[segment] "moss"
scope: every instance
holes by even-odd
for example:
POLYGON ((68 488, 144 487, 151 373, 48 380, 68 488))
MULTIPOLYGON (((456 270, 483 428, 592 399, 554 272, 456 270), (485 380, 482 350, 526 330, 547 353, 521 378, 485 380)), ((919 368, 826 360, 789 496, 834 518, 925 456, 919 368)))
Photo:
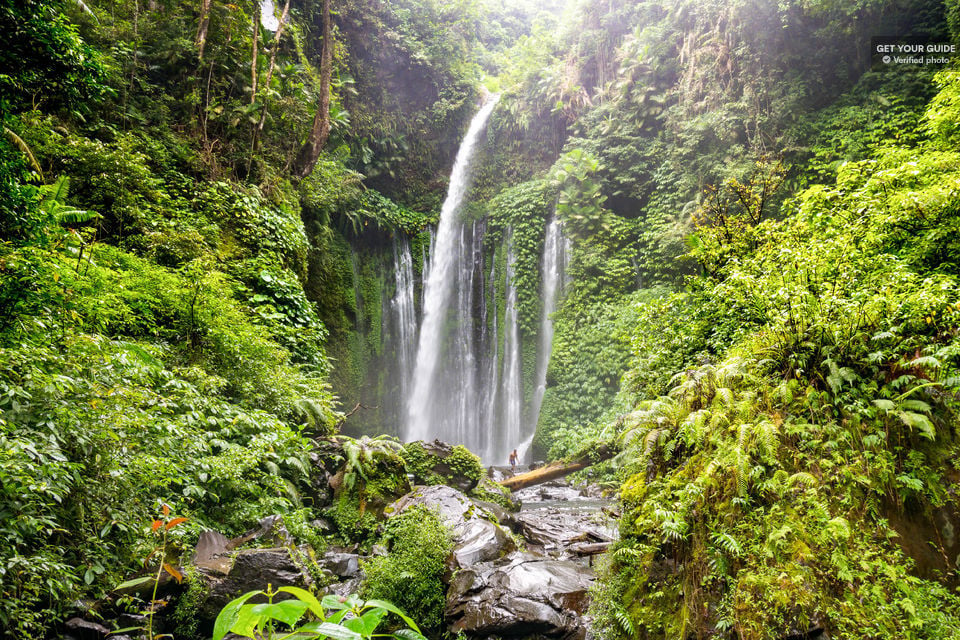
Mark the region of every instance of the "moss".
POLYGON ((185 568, 187 589, 177 600, 176 606, 170 617, 176 628, 176 637, 185 640, 194 640, 203 637, 198 628, 200 619, 199 610, 209 594, 209 585, 206 580, 199 578, 196 570, 193 566, 185 568))
POLYGON ((473 484, 477 484, 484 475, 484 469, 480 458, 461 445, 454 446, 449 455, 442 457, 427 451, 421 442, 414 442, 406 445, 401 453, 408 472, 413 475, 416 481, 420 484, 432 485, 445 484, 456 487, 462 484, 461 479, 466 478, 473 484), (448 474, 440 472, 449 468, 448 474))
POLYGON ((512 494, 508 489, 484 476, 477 485, 470 493, 471 497, 493 503, 511 511, 515 511, 519 509, 519 504, 513 499, 512 494))
POLYGON ((381 542, 388 550, 388 554, 362 563, 366 579, 361 591, 364 598, 379 598, 387 600, 404 610, 426 630, 437 630, 442 626, 445 600, 445 590, 442 578, 445 571, 445 561, 453 547, 450 535, 436 512, 422 505, 415 505, 387 523, 381 542))
POLYGON ((354 492, 346 492, 336 500, 333 507, 329 510, 329 514, 333 520, 341 537, 346 544, 356 542, 368 547, 375 537, 378 525, 376 516, 370 511, 366 510, 365 503, 362 507, 360 496, 354 492))
POLYGON ((468 478, 472 481, 479 482, 484 475, 484 470, 480 458, 461 445, 458 445, 453 448, 452 454, 443 461, 451 468, 454 474, 468 478))

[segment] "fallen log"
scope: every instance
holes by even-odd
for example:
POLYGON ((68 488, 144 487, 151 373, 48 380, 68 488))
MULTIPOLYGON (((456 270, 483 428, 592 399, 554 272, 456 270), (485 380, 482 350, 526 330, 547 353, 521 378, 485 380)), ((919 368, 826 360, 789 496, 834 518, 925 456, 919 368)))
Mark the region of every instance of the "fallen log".
POLYGON ((526 472, 515 475, 500 482, 500 484, 511 491, 515 491, 563 477, 602 461, 611 458, 617 453, 613 448, 606 445, 601 445, 590 451, 582 454, 571 461, 554 463, 526 472))
POLYGON ((574 544, 569 547, 570 552, 581 556, 594 555, 606 552, 613 543, 610 541, 603 541, 605 542, 587 543, 583 542, 574 544))

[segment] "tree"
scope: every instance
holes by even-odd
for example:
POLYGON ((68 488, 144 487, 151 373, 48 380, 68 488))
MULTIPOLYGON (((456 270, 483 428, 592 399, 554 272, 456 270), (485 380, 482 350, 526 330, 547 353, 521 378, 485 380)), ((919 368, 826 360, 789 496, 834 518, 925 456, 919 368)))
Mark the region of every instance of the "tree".
POLYGON ((310 175, 329 137, 331 125, 330 120, 330 88, 332 76, 333 46, 331 31, 330 0, 324 0, 323 7, 321 70, 318 105, 309 136, 299 153, 293 167, 293 176, 302 179, 310 175))

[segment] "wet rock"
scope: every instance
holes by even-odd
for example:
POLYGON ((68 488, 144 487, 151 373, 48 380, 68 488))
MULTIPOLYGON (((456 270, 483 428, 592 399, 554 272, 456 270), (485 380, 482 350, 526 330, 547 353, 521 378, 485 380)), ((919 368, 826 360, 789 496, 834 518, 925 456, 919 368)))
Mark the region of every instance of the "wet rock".
POLYGON ((201 618, 209 620, 213 620, 222 608, 231 600, 249 591, 265 589, 267 585, 308 587, 313 581, 299 561, 295 561, 294 555, 306 554, 306 549, 271 548, 242 550, 233 555, 232 563, 225 576, 205 571, 210 592, 200 609, 201 618))
POLYGON ((329 593, 342 597, 346 597, 352 594, 358 593, 360 590, 364 579, 362 575, 340 582, 329 585, 326 589, 329 593))
POLYGON ((232 562, 229 553, 229 539, 218 531, 206 530, 200 536, 196 545, 192 560, 192 564, 202 569, 216 574, 225 575, 229 572, 232 562))
POLYGON ((339 578, 349 578, 357 576, 360 570, 359 565, 359 558, 358 554, 337 552, 327 552, 317 559, 317 562, 321 568, 339 578))
POLYGON ((463 567, 497 558, 515 549, 515 543, 509 534, 497 523, 495 515, 459 491, 446 485, 435 485, 430 487, 419 486, 389 506, 385 511, 388 517, 393 517, 416 505, 424 505, 432 509, 436 509, 442 522, 451 529, 454 546, 452 556, 453 568, 463 567))
POLYGON ((582 498, 581 491, 567 484, 555 484, 551 483, 531 487, 515 492, 515 498, 522 503, 550 501, 570 501, 582 498))
POLYGON ((88 621, 78 617, 70 619, 64 624, 69 633, 79 640, 98 640, 107 636, 110 632, 109 628, 97 623, 88 621))
POLYGON ((464 569, 456 574, 451 582, 447 596, 446 615, 452 633, 462 632, 472 637, 525 637, 536 634, 562 638, 583 638, 586 630, 582 617, 589 603, 588 589, 595 576, 589 568, 578 562, 545 558, 531 554, 514 553, 499 561, 478 564, 464 569))
POLYGON ((507 489, 487 476, 483 476, 472 494, 478 496, 485 495, 489 496, 487 500, 495 499, 503 504, 503 507, 510 511, 518 511, 521 507, 521 503, 515 499, 512 493, 507 489))
POLYGON ((192 564, 212 574, 226 575, 230 572, 233 562, 230 554, 235 549, 254 540, 260 540, 274 543, 280 545, 293 546, 293 541, 292 537, 283 525, 282 516, 274 515, 264 518, 256 527, 233 539, 228 539, 221 533, 211 530, 204 531, 199 537, 192 560, 192 564))
POLYGON ((608 543, 616 538, 616 530, 599 520, 595 513, 554 509, 539 509, 521 512, 515 516, 520 535, 532 545, 536 546, 547 552, 563 552, 576 543, 608 543))

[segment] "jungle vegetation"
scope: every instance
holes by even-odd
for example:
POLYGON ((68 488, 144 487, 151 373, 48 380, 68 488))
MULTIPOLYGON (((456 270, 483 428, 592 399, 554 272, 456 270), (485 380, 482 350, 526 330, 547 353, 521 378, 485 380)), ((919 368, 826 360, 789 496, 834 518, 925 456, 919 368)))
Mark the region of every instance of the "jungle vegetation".
POLYGON ((621 540, 605 559, 591 609, 601 638, 784 638, 822 627, 834 638, 960 638, 956 548, 920 523, 957 511, 960 368, 960 77, 953 68, 872 69, 868 41, 877 33, 960 41, 960 4, 930 0, 578 0, 522 4, 499 0, 283 0, 270 30, 259 3, 210 0, 0 0, 0 628, 9 637, 44 637, 84 600, 102 597, 140 564, 151 544, 149 524, 165 504, 189 520, 169 533, 172 548, 186 550, 208 526, 233 536, 270 514, 291 513, 291 531, 308 537, 315 440, 342 431, 371 437, 351 444, 358 488, 328 512, 351 543, 384 542, 390 554, 372 565, 364 597, 395 599, 434 633, 440 622, 440 574, 449 543, 439 523, 402 520, 378 534, 357 501, 398 491, 417 455, 377 441, 379 413, 346 414, 377 381, 383 350, 381 314, 391 238, 405 235, 422 256, 460 136, 484 90, 502 91, 473 187, 468 214, 487 219, 495 243, 509 226, 515 238, 525 377, 531 376, 539 301, 538 267, 546 219, 555 212, 572 242, 571 279, 558 312, 548 384, 534 446, 543 457, 561 458, 592 442, 615 440, 623 453, 591 473, 620 496, 621 540), (420 584, 397 579, 414 568, 422 572, 420 584))

